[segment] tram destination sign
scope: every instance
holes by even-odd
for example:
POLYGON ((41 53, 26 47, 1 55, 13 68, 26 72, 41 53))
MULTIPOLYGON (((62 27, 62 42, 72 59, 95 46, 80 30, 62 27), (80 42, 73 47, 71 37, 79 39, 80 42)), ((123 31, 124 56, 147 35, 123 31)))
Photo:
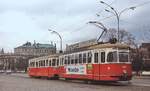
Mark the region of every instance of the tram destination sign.
POLYGON ((86 65, 69 65, 71 66, 66 66, 66 73, 69 74, 86 74, 86 65))

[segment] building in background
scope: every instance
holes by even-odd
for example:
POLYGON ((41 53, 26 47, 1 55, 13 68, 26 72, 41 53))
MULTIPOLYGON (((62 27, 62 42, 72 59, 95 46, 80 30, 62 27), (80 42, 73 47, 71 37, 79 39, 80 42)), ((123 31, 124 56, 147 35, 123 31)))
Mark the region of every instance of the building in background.
POLYGON ((96 44, 97 44, 97 40, 96 39, 92 39, 90 40, 84 41, 77 43, 69 45, 66 45, 66 52, 76 51, 88 46, 90 46, 96 44))
POLYGON ((144 65, 143 64, 144 68, 144 69, 149 70, 150 70, 150 43, 142 43, 139 49, 140 49, 140 52, 142 56, 142 60, 144 65))
POLYGON ((28 60, 31 58, 42 56, 44 56, 54 54, 56 53, 56 44, 50 43, 52 44, 47 44, 35 43, 34 41, 33 45, 31 42, 26 42, 26 43, 18 47, 14 48, 14 53, 5 53, 3 47, 0 51, 0 69, 1 71, 5 71, 10 70, 15 72, 18 71, 27 71, 28 64, 28 60))
POLYGON ((56 44, 50 43, 52 44, 43 44, 34 42, 33 44, 30 42, 26 42, 26 43, 18 47, 14 48, 14 52, 15 54, 26 55, 39 56, 43 56, 52 54, 56 53, 56 44))

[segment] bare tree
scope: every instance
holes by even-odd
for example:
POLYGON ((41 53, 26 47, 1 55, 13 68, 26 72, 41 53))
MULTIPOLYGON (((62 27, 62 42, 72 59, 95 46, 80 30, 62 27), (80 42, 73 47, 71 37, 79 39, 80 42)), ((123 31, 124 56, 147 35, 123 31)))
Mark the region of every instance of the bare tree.
MULTIPOLYGON (((119 31, 119 39, 121 43, 125 43, 131 46, 135 46, 135 37, 130 33, 123 29, 119 31)), ((113 28, 110 28, 107 32, 106 37, 105 35, 106 40, 109 40, 113 38, 117 38, 117 30, 113 28)))

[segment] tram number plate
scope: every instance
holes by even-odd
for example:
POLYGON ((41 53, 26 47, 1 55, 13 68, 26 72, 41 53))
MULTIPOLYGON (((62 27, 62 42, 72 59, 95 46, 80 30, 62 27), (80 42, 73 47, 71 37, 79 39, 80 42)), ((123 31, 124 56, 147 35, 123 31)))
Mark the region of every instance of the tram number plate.
POLYGON ((66 66, 66 74, 86 74, 86 65, 69 65, 71 66, 66 66))

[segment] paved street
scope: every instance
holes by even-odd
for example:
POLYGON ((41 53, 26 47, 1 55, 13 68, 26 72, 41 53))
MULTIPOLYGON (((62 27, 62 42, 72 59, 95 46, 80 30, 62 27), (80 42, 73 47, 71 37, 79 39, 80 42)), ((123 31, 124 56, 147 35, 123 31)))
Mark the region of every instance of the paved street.
POLYGON ((80 81, 74 81, 56 80, 50 80, 44 79, 30 78, 26 75, 28 74, 14 74, 8 75, 4 74, 0 74, 0 91, 149 91, 150 87, 150 77, 134 77, 130 84, 124 83, 113 83, 109 84, 103 83, 99 83, 85 84, 84 82, 80 81))

